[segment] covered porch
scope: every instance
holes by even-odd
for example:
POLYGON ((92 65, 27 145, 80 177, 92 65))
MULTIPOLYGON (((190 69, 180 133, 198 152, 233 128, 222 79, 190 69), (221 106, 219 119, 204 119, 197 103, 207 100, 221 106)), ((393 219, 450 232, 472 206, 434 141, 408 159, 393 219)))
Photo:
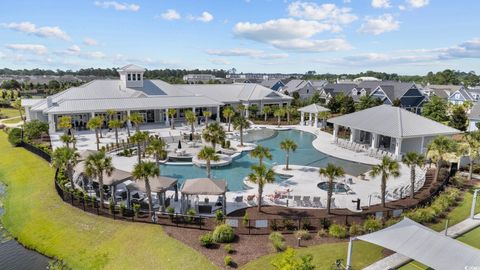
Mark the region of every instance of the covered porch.
POLYGON ((184 183, 181 190, 181 213, 186 213, 188 209, 194 209, 196 213, 209 215, 215 213, 215 211, 220 209, 226 215, 226 202, 227 182, 224 180, 215 180, 207 178, 197 178, 195 179, 187 179, 184 183), (217 196, 217 201, 210 201, 210 196, 217 196), (198 196, 203 196, 203 201, 202 199, 198 196))

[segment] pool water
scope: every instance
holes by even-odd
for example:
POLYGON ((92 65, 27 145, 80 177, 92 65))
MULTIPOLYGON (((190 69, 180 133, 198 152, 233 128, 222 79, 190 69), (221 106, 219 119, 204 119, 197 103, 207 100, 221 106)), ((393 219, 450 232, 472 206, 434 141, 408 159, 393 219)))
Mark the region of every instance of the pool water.
MULTIPOLYGON (((290 152, 290 164, 317 167, 324 167, 329 163, 333 163, 338 166, 342 166, 347 174, 358 175, 367 171, 371 167, 367 165, 351 162, 335 158, 318 151, 313 147, 312 142, 315 138, 313 134, 297 130, 277 131, 272 135, 270 130, 252 130, 248 133, 253 137, 260 138, 268 138, 254 140, 250 142, 270 148, 272 156, 272 160, 265 160, 264 164, 270 167, 280 164, 285 164, 285 152, 280 149, 280 142, 287 138, 291 139, 296 142, 297 146, 296 152, 290 152)), ((248 153, 242 153, 242 155, 235 159, 230 165, 216 168, 212 168, 212 175, 214 179, 226 179, 228 183, 228 190, 233 191, 242 190, 246 188, 242 180, 251 172, 251 166, 258 163, 258 159, 252 159, 248 153)), ((206 169, 195 166, 167 165, 160 165, 161 175, 177 178, 180 184, 186 179, 206 177, 206 169)), ((284 180, 278 175, 275 180, 280 182, 284 180)))
MULTIPOLYGON (((346 193, 349 189, 349 187, 343 183, 333 182, 333 192, 336 193, 346 193)), ((328 191, 329 186, 329 182, 319 182, 317 186, 321 189, 325 191, 328 191)))

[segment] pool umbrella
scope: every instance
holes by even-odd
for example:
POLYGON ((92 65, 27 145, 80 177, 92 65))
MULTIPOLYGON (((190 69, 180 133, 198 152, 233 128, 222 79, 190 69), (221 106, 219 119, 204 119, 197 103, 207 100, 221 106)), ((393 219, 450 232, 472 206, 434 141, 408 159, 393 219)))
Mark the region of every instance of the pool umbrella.
POLYGON ((180 140, 179 139, 178 146, 177 148, 180 149, 182 148, 182 145, 180 140))

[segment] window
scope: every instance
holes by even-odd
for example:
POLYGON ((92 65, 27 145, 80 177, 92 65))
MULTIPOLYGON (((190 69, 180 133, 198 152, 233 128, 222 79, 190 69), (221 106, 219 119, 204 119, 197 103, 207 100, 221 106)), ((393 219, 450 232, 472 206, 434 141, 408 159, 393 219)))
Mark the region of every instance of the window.
POLYGON ((136 74, 132 74, 132 77, 133 81, 136 81, 136 74))
POLYGON ((131 79, 131 74, 127 74, 127 80, 130 81, 131 79))
POLYGON ((455 99, 460 99, 460 93, 456 93, 455 95, 455 99))
POLYGON ((141 74, 137 74, 137 80, 140 81, 141 79, 141 74))

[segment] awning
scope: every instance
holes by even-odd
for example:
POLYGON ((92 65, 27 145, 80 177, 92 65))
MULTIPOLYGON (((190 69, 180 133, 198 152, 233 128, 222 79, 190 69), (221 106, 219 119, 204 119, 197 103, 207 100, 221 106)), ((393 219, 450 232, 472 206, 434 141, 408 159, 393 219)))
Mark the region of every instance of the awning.
POLYGON ((372 243, 386 248, 408 257, 437 270, 464 269, 475 267, 480 267, 480 250, 467 245, 430 229, 407 218, 398 223, 382 230, 365 235, 356 237, 357 239, 372 243))
POLYGON ((207 178, 198 178, 196 179, 190 179, 186 180, 182 188, 181 193, 188 195, 221 195, 225 193, 227 189, 227 184, 225 180, 214 180, 207 178))
MULTIPOLYGON (((168 189, 176 185, 177 181, 175 178, 166 177, 162 176, 158 176, 160 177, 156 177, 149 179, 150 186, 151 188, 151 192, 157 193, 166 191, 168 189)), ((146 193, 145 184, 143 181, 133 181, 133 182, 127 185, 127 189, 140 191, 146 193)))

